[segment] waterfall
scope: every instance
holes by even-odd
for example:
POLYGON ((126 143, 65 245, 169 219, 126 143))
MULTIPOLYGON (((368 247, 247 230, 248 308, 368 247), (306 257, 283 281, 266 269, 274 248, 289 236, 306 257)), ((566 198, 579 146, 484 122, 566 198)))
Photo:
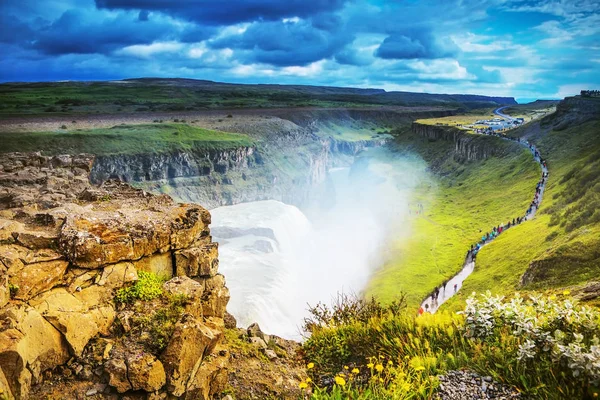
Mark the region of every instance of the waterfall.
POLYGON ((395 239, 401 234, 407 234, 409 227, 407 212, 412 190, 419 183, 424 167, 413 160, 395 161, 393 166, 390 162, 373 162, 357 163, 351 168, 338 168, 329 171, 328 198, 312 204, 302 211, 296 207, 272 200, 244 203, 212 209, 212 233, 214 240, 220 243, 220 270, 225 276, 232 295, 227 310, 234 315, 242 328, 256 321, 265 332, 288 338, 299 339, 302 322, 307 313, 307 306, 322 302, 328 304, 339 292, 360 293, 367 283, 372 272, 382 264, 383 249, 388 243, 392 231, 395 239))

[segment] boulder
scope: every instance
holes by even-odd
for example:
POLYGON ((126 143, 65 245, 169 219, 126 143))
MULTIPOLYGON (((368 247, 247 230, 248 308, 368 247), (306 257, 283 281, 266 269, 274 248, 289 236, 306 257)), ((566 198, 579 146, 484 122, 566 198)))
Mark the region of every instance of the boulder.
POLYGON ((127 360, 128 372, 127 370, 128 379, 131 384, 133 390, 143 390, 147 392, 153 392, 158 390, 164 386, 166 379, 165 371, 162 363, 153 356, 147 353, 130 356, 127 360))
POLYGON ((0 366, 12 393, 17 398, 26 398, 31 383, 39 380, 42 372, 48 369, 53 368, 66 362, 69 357, 68 347, 62 335, 33 308, 17 307, 10 307, 1 317, 4 324, 12 327, 0 332, 0 366))
POLYGON ((213 277, 203 280, 204 284, 203 305, 203 315, 209 317, 214 317, 223 318, 228 301, 229 303, 230 295, 229 290, 225 285, 225 279, 222 274, 218 274, 213 277))
POLYGON ((174 332, 169 343, 163 352, 160 357, 165 369, 167 378, 167 389, 173 396, 181 396, 185 391, 190 377, 194 376, 204 357, 212 352, 222 336, 222 332, 214 330, 205 325, 192 315, 185 313, 181 320, 176 324, 174 332))
POLYGON ((186 276, 179 276, 167 281, 163 286, 164 291, 172 295, 183 295, 187 297, 188 301, 185 310, 188 313, 198 318, 202 318, 202 302, 203 286, 196 281, 186 276))
POLYGON ((24 230, 24 225, 16 221, 8 220, 9 219, 0 218, 0 244, 11 244, 15 242, 15 237, 16 233, 24 230))
POLYGON ((63 334, 76 356, 80 356, 90 339, 101 333, 108 334, 110 327, 114 321, 116 314, 114 308, 109 305, 102 305, 102 303, 94 303, 86 304, 63 288, 58 288, 47 292, 31 300, 31 304, 59 331, 63 334))
POLYGON ((228 381, 229 353, 224 349, 215 350, 215 356, 203 362, 195 375, 189 382, 184 398, 187 400, 209 400, 215 398, 215 395, 222 393, 226 386, 228 381))
POLYGON ((203 277, 207 278, 215 276, 218 270, 218 243, 210 243, 200 247, 194 247, 180 250, 175 252, 176 272, 177 276, 203 277))
POLYGON ((57 285, 66 272, 68 266, 68 262, 61 260, 50 261, 28 264, 24 264, 19 268, 11 268, 8 272, 9 277, 12 284, 18 287, 15 297, 16 299, 27 300, 39 294, 48 290, 57 285))
POLYGON ((173 262, 171 252, 167 252, 162 254, 158 253, 150 256, 144 257, 137 261, 133 262, 135 268, 139 271, 151 272, 158 276, 168 279, 173 278, 173 262))
POLYGON ((58 244, 58 234, 54 232, 44 231, 26 231, 24 232, 19 232, 16 236, 16 240, 19 244, 32 250, 49 249, 53 249, 57 248, 58 244))
POLYGON ((127 366, 124 360, 120 359, 110 359, 104 364, 104 368, 107 373, 109 377, 109 385, 115 388, 119 393, 123 393, 133 388, 129 380, 127 372, 127 366))
POLYGON ((138 276, 137 271, 133 263, 129 262, 120 262, 120 263, 109 265, 104 268, 101 276, 97 283, 100 286, 104 286, 109 289, 119 288, 128 283, 133 282, 138 280, 138 276))
POLYGON ((202 208, 191 208, 185 205, 182 205, 177 208, 170 209, 170 215, 172 219, 171 226, 171 248, 176 250, 190 247, 198 238, 209 235, 209 230, 208 226, 212 220, 209 212, 202 208))
POLYGON ((5 399, 3 398, 10 399, 14 398, 14 395, 13 395, 7 380, 1 368, 0 369, 0 398, 5 399))

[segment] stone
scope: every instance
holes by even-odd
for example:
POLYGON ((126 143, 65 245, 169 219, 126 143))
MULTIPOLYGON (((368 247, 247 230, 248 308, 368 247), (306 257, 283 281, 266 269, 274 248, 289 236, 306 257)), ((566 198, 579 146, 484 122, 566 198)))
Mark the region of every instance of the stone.
POLYGON ((256 346, 260 349, 266 349, 267 347, 267 345, 263 339, 258 337, 250 337, 249 340, 250 343, 256 346))
POLYGON ((0 364, 6 380, 13 395, 17 398, 27 398, 30 384, 39 380, 43 371, 65 363, 69 357, 68 347, 62 335, 33 308, 19 307, 12 307, 4 311, 3 320, 13 327, 0 332, 0 364))
POLYGON ((11 244, 15 242, 15 234, 24 230, 25 229, 22 223, 15 221, 0 218, 0 244, 11 244))
POLYGON ((196 281, 186 276, 178 276, 166 282, 163 286, 164 291, 172 295, 183 295, 188 299, 188 303, 185 308, 185 311, 194 316, 200 318, 203 316, 202 311, 203 311, 202 304, 202 295, 204 290, 202 285, 196 281))
POLYGON ((173 396, 181 396, 185 391, 188 381, 196 372, 202 361, 203 357, 211 353, 222 337, 222 332, 214 330, 205 325, 193 316, 185 313, 181 320, 176 324, 174 332, 169 343, 161 355, 160 358, 163 363, 167 377, 167 389, 173 396))
POLYGON ((17 236, 16 240, 19 244, 32 250, 48 249, 53 249, 57 248, 58 244, 58 234, 54 232, 42 231, 26 231, 24 232, 19 232, 17 236))
POLYGON ((85 395, 88 396, 93 396, 97 394, 98 392, 99 391, 95 388, 93 388, 86 391, 85 395))
POLYGON ((222 274, 218 274, 213 277, 204 280, 203 309, 204 316, 209 317, 214 317, 223 318, 228 301, 229 303, 230 295, 229 290, 225 285, 225 279, 222 274))
POLYGON ((11 268, 8 273, 11 283, 19 288, 14 296, 16 299, 27 300, 56 286, 66 272, 68 266, 68 262, 61 260, 50 261, 28 264, 23 264, 21 268, 11 268))
POLYGON ((80 356, 90 339, 101 333, 108 334, 110 327, 114 321, 116 314, 111 305, 100 306, 101 303, 90 303, 86 304, 63 288, 58 288, 47 292, 31 300, 32 305, 58 330, 63 334, 76 356, 80 356))
POLYGON ((150 256, 144 257, 137 261, 134 261, 133 263, 137 271, 151 272, 160 277, 168 279, 172 278, 174 274, 173 271, 173 262, 172 257, 170 252, 159 254, 155 254, 150 256))
POLYGON ((235 329, 237 326, 237 321, 233 315, 226 311, 224 314, 223 318, 224 322, 224 327, 228 329, 235 329))
POLYGON ((131 390, 132 386, 129 380, 127 372, 127 366, 124 360, 120 359, 111 359, 105 363, 104 368, 107 373, 109 377, 109 385, 115 388, 119 393, 123 393, 129 390, 131 390))
POLYGON ((189 382, 184 398, 187 400, 210 400, 214 399, 216 395, 223 392, 228 382, 229 352, 225 349, 219 347, 215 351, 215 356, 203 362, 195 375, 189 382))
POLYGON ((278 357, 275 351, 271 349, 265 349, 263 352, 264 355, 272 361, 278 358, 278 357))
POLYGON ((129 262, 120 262, 116 264, 109 265, 104 268, 101 276, 97 284, 100 286, 104 286, 110 289, 119 288, 127 284, 138 280, 138 276, 137 271, 133 263, 129 262))
POLYGON ((140 355, 135 355, 128 358, 127 363, 128 370, 127 374, 133 390, 143 390, 147 392, 153 392, 158 390, 164 386, 166 379, 165 371, 162 363, 153 356, 147 353, 144 353, 140 355))
POLYGON ((210 243, 200 247, 195 247, 183 249, 175 252, 176 272, 177 276, 204 277, 206 278, 215 276, 218 270, 218 243, 210 243))
POLYGON ((6 268, 0 263, 0 308, 5 306, 9 302, 10 298, 9 280, 8 277, 6 268))
POLYGON ((208 226, 212 220, 209 212, 202 208, 196 208, 184 207, 183 205, 176 209, 172 209, 170 213, 172 219, 171 226, 171 248, 175 250, 189 247, 193 243, 201 236, 206 236, 210 233, 208 226))

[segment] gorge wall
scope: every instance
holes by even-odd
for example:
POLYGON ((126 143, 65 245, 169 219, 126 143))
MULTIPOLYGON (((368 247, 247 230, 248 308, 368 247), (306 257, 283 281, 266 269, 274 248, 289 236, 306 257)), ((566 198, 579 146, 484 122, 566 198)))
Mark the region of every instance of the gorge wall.
POLYGON ((453 155, 456 160, 460 162, 482 160, 493 156, 498 157, 520 148, 518 144, 504 141, 498 138, 481 135, 474 135, 453 127, 421 124, 414 122, 411 127, 412 132, 432 142, 439 140, 448 141, 454 143, 454 150, 453 155))
POLYGON ((90 176, 93 183, 98 184, 109 179, 117 179, 150 191, 168 194, 180 201, 196 202, 208 208, 245 202, 272 199, 299 206, 305 204, 311 196, 312 188, 326 180, 328 168, 339 166, 350 166, 355 155, 367 148, 381 146, 386 142, 388 136, 379 134, 375 127, 386 127, 391 130, 395 126, 412 122, 416 118, 451 115, 453 111, 446 110, 414 112, 385 110, 274 110, 272 115, 257 121, 243 123, 231 122, 218 128, 223 131, 247 134, 256 141, 256 146, 221 149, 186 151, 159 154, 105 155, 96 157, 90 176), (342 132, 346 128, 362 132, 360 137, 347 138, 342 132), (335 130, 340 131, 339 135, 330 133, 335 130))

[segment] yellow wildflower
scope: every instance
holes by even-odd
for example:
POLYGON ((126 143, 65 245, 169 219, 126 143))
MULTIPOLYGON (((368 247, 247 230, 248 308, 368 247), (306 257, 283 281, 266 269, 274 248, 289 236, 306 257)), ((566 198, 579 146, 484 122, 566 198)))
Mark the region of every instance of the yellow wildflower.
POLYGON ((374 367, 374 364, 372 363, 368 363, 367 366, 370 370, 371 369, 374 367))
POLYGON ((421 371, 425 370, 425 367, 423 366, 417 366, 416 368, 415 366, 415 371, 421 371))
POLYGON ((346 370, 347 370, 350 368, 347 366, 342 367, 346 370))
POLYGON ((390 359, 387 364, 389 365, 393 365, 393 363, 390 359))
POLYGON ((563 290, 563 295, 566 296, 570 295, 571 291, 570 293, 570 290, 565 290, 564 292, 563 290))
POLYGON ((379 378, 379 382, 382 383, 385 381, 381 378, 379 378))
POLYGON ((384 369, 383 365, 379 364, 378 363, 375 367, 375 369, 379 372, 380 372, 384 369))
POLYGON ((407 392, 411 389, 411 385, 408 383, 404 383, 402 386, 402 390, 407 392))
POLYGON ((404 359, 408 359, 411 357, 409 355, 405 355, 404 359))
POLYGON ((355 368, 352 369, 354 370, 350 371, 354 374, 358 374, 360 372, 359 369, 355 368))
POLYGON ((309 385, 305 382, 302 382, 299 384, 299 388, 303 390, 307 388, 308 386, 309 385))
POLYGON ((335 383, 338 385, 343 386, 347 383, 346 382, 344 378, 340 376, 336 376, 335 379, 335 383))
POLYGON ((307 379, 306 377, 306 383, 308 383, 312 382, 312 380, 309 376, 307 379))
POLYGON ((548 298, 553 301, 557 299, 557 296, 556 295, 552 295, 548 298))
POLYGON ((309 364, 308 362, 307 368, 310 369, 314 368, 315 364, 314 366, 314 363, 310 362, 309 364))

